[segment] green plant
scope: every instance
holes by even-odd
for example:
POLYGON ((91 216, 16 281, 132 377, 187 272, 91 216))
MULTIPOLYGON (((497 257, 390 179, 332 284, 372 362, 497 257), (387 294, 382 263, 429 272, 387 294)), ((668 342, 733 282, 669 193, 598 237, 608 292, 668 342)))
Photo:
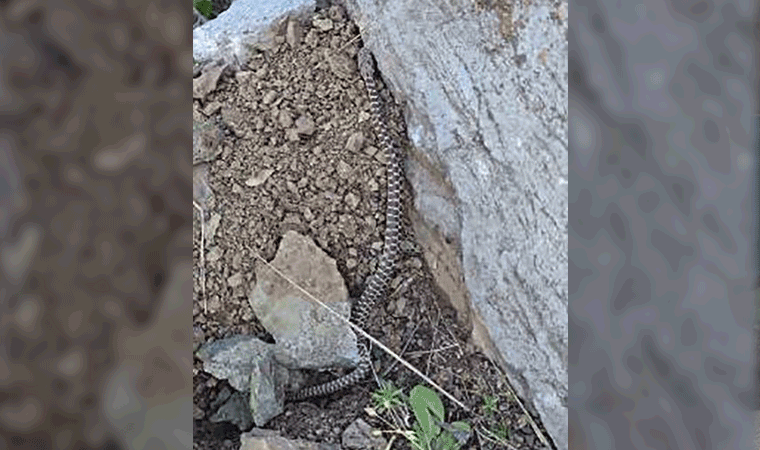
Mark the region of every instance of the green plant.
POLYGON ((505 441, 509 441, 510 437, 510 430, 505 423, 499 423, 495 431, 495 434, 501 439, 505 441))
POLYGON ((472 433, 469 423, 458 421, 449 424, 445 422, 444 406, 435 392, 430 389, 420 385, 415 386, 407 397, 401 389, 395 387, 389 382, 381 382, 380 388, 371 395, 375 407, 365 409, 369 415, 380 419, 392 428, 388 432, 405 437, 410 443, 414 450, 459 450, 469 439, 472 433), (409 408, 413 411, 415 421, 409 430, 409 408), (383 417, 383 412, 388 418, 383 417))
POLYGON ((403 393, 401 389, 395 387, 392 383, 383 380, 379 389, 372 394, 372 399, 378 412, 379 413, 383 413, 403 404, 403 393))
POLYGON ((212 9, 212 4, 210 0, 193 0, 194 7, 205 17, 208 19, 211 19, 212 9))
POLYGON ((469 438, 471 428, 469 424, 460 421, 449 424, 445 423, 444 407, 440 399, 434 391, 418 384, 412 390, 409 397, 409 402, 416 420, 413 427, 413 432, 405 434, 415 450, 458 450, 469 438))
POLYGON ((497 410, 498 404, 498 396, 487 395, 483 397, 483 403, 484 401, 483 408, 484 412, 490 416, 494 414, 497 410))

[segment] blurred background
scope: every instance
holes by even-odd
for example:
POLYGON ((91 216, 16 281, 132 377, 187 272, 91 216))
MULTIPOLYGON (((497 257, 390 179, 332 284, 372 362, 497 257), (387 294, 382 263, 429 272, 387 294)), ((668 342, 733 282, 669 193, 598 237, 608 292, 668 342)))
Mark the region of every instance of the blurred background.
POLYGON ((760 42, 757 4, 741 1, 664 3, 596 1, 570 4, 569 63, 570 154, 569 209, 570 286, 569 329, 570 448, 758 448, 754 427, 758 408, 755 322, 757 291, 757 175, 758 49, 760 42))
POLYGON ((190 327, 191 176, 190 147, 191 11, 185 1, 129 2, 114 0, 87 2, 12 1, 0 2, 0 282, 0 449, 188 448, 192 445, 190 327))

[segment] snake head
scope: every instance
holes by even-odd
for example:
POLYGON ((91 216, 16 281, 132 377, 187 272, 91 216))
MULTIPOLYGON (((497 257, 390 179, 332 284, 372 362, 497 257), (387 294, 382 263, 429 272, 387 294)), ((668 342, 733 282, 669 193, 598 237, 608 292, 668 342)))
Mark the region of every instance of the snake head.
POLYGON ((357 57, 359 70, 361 75, 363 79, 367 80, 372 78, 374 74, 374 61, 373 57, 371 53, 367 47, 362 47, 359 51, 357 57))

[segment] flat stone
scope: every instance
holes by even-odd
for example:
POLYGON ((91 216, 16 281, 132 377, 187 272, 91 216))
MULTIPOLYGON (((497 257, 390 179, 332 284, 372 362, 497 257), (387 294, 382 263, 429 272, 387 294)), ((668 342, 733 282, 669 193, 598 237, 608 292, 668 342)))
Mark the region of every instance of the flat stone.
POLYGON ((350 208, 355 209, 358 205, 360 201, 359 197, 354 194, 350 192, 346 194, 345 199, 344 199, 346 203, 350 208))
POLYGON ((242 273, 238 272, 233 275, 227 279, 227 282, 230 287, 234 288, 239 286, 242 285, 245 280, 245 279, 242 273))
POLYGON ((331 19, 327 18, 316 18, 312 21, 312 25, 317 29, 324 32, 327 31, 331 30, 333 27, 333 22, 331 19))
POLYGON ((360 151, 364 144, 365 139, 362 132, 355 132, 350 135, 347 141, 346 145, 346 149, 350 152, 356 153, 360 151))
POLYGON ((272 169, 262 169, 250 177, 245 181, 246 186, 250 187, 254 187, 262 185, 275 171, 272 169))
POLYGON ((295 124, 297 133, 301 135, 312 135, 315 130, 315 125, 313 120, 310 116, 305 114, 301 116, 297 119, 295 124))
POLYGON ((350 308, 346 286, 337 268, 337 264, 309 239, 294 231, 288 231, 283 237, 274 260, 270 264, 284 275, 287 279, 273 271, 269 266, 257 261, 256 266, 256 283, 248 299, 261 324, 272 334, 277 344, 274 354, 279 362, 291 368, 353 367, 359 361, 355 335, 347 324, 316 303, 294 285, 304 287, 308 292, 345 318, 349 316, 350 308))
POLYGON ((344 447, 354 449, 368 449, 381 450, 386 447, 387 442, 381 435, 377 436, 373 435, 373 430, 371 426, 360 418, 350 424, 342 434, 342 443, 344 447))

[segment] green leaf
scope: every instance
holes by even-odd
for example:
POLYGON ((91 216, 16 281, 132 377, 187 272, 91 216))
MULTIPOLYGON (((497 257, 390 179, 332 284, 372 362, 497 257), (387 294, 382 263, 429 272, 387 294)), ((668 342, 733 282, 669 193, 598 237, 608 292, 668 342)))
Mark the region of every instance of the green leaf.
POLYGON ((410 403, 418 423, 423 434, 422 438, 426 441, 427 447, 440 432, 440 428, 437 422, 443 422, 444 418, 444 408, 440 399, 434 391, 421 385, 416 385, 412 390, 409 397, 410 403))
POLYGON ((409 440, 411 445, 414 450, 429 450, 430 448, 429 442, 426 441, 424 433, 421 427, 419 422, 415 422, 413 426, 413 431, 410 431, 405 434, 409 440))
POLYGON ((194 7, 203 15, 208 19, 212 18, 211 17, 212 11, 212 4, 210 0, 194 0, 194 7))
POLYGON ((461 421, 456 421, 451 423, 452 426, 458 430, 463 432, 467 432, 467 433, 471 432, 471 427, 467 422, 461 421))

